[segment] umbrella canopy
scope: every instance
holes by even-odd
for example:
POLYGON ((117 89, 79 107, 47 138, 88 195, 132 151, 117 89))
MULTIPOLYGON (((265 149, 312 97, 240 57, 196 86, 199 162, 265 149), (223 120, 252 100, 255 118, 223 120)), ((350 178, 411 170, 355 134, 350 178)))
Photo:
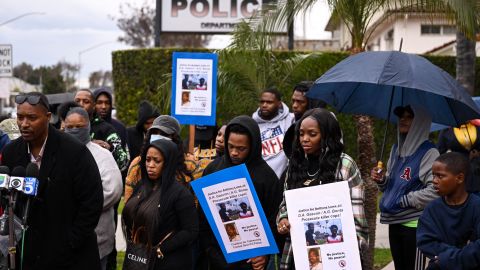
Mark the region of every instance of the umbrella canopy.
MULTIPOLYGON (((449 128, 449 126, 436 123, 432 123, 431 125, 430 132, 433 132, 441 130, 448 128, 449 128)), ((480 96, 477 96, 472 98, 475 104, 479 107, 480 107, 480 96)), ((480 122, 479 120, 478 122, 480 122)))
POLYGON ((471 119, 480 118, 480 110, 466 91, 456 80, 447 73, 424 58, 416 55, 393 51, 380 51, 376 52, 365 52, 351 56, 340 62, 315 81, 314 86, 307 93, 308 98, 320 99, 335 107, 340 112, 368 115, 379 118, 386 119, 393 122, 397 120, 393 113, 393 109, 399 106, 416 105, 423 107, 430 113, 433 122, 451 126, 456 126, 471 119))

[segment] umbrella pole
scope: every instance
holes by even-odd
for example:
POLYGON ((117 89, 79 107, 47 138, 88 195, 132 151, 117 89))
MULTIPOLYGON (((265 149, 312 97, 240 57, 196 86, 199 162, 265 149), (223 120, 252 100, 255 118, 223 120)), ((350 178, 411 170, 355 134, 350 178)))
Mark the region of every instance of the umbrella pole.
POLYGON ((392 106, 394 93, 395 91, 395 86, 392 86, 392 90, 388 108, 388 114, 387 119, 385 124, 383 140, 381 147, 380 158, 377 164, 378 169, 379 168, 383 168, 383 158, 385 149, 387 134, 388 130, 389 120, 390 119, 392 106))

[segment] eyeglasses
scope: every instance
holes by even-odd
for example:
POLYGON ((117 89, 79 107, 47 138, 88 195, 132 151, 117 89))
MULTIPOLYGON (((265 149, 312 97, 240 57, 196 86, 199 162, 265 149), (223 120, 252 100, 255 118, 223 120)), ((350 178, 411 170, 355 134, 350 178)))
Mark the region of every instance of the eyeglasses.
POLYGON ((30 95, 29 96, 25 95, 19 95, 15 96, 15 103, 18 104, 22 104, 26 101, 31 105, 37 105, 40 101, 40 96, 36 96, 30 95))

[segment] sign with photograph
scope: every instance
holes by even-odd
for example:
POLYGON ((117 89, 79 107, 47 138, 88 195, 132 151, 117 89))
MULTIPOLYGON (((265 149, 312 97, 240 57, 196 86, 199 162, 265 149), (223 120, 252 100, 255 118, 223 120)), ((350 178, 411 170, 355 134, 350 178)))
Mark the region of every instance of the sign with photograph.
POLYGON ((218 58, 216 54, 210 53, 195 53, 173 52, 172 90, 171 115, 177 119, 182 124, 201 125, 215 126, 216 104, 217 70, 218 62, 218 58))
POLYGON ((205 33, 226 33, 233 32, 235 25, 243 19, 247 19, 253 16, 258 9, 262 7, 262 0, 174 0, 170 1, 161 1, 161 9, 162 13, 161 18, 161 32, 182 32, 205 33))
POLYGON ((263 255, 278 253, 278 249, 264 213, 245 165, 241 164, 206 176, 192 182, 191 185, 196 195, 215 236, 221 248, 227 262, 230 263, 263 255))
POLYGON ((336 270, 361 270, 361 263, 351 203, 349 187, 347 181, 343 181, 334 183, 286 191, 285 196, 288 212, 289 221, 291 226, 290 233, 292 241, 296 269, 304 269, 319 270, 323 269, 336 270))

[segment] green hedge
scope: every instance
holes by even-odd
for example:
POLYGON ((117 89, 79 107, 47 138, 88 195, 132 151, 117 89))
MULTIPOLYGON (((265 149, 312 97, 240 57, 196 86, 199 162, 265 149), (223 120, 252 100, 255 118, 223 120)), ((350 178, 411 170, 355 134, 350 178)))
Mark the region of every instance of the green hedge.
MULTIPOLYGON (((117 112, 117 116, 127 125, 134 125, 136 121, 138 105, 141 100, 150 100, 165 114, 169 114, 170 92, 170 85, 164 85, 170 77, 172 66, 172 53, 178 49, 153 48, 155 49, 143 49, 116 51, 113 54, 113 77, 117 112)), ((290 105, 290 97, 293 86, 298 82, 304 80, 315 80, 331 67, 349 55, 345 53, 329 52, 319 54, 307 60, 287 78, 274 83, 283 94, 286 103, 290 105)), ((344 140, 347 147, 346 152, 353 156, 357 156, 356 139, 356 128, 351 115, 339 114, 338 116, 344 135, 344 140)), ((231 119, 232 115, 251 114, 257 105, 253 100, 238 107, 238 111, 233 111, 229 108, 223 108, 221 104, 217 104, 217 119, 220 124, 226 119, 231 119)), ((455 57, 425 56, 429 60, 455 77, 455 57)), ((385 125, 384 121, 377 120, 375 124, 375 135, 377 148, 377 153, 379 153, 385 125)), ((390 145, 395 141, 395 127, 390 126, 387 141, 386 155, 388 155, 390 145)), ((476 69, 476 95, 480 89, 480 60, 477 58, 476 69)), ((282 51, 277 53, 277 57, 286 59, 292 56, 292 52, 282 51)), ((205 49, 185 49, 181 51, 198 52, 210 52, 205 49)), ((219 99, 223 96, 220 88, 218 92, 219 99)), ((223 59, 219 59, 220 64, 223 59)))

